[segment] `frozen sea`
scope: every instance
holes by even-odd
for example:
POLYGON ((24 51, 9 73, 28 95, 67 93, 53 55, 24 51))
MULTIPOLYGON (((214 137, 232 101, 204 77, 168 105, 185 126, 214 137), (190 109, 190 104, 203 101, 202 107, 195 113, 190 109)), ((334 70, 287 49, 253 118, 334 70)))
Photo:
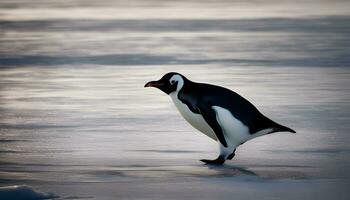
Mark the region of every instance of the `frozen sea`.
POLYGON ((112 1, 88 1, 82 0, 54 1, 0 0, 0 200, 53 198, 66 199, 91 199, 102 200, 129 199, 133 200, 198 199, 204 200, 221 199, 350 199, 350 173, 350 1, 344 1, 252 1, 112 1), (249 100, 271 119, 297 130, 297 134, 277 133, 252 140, 238 148, 235 158, 221 167, 205 166, 198 160, 216 158, 218 149, 217 144, 187 124, 177 112, 169 97, 156 89, 142 88, 147 81, 156 80, 169 71, 178 71, 194 81, 218 84, 234 90, 249 100))

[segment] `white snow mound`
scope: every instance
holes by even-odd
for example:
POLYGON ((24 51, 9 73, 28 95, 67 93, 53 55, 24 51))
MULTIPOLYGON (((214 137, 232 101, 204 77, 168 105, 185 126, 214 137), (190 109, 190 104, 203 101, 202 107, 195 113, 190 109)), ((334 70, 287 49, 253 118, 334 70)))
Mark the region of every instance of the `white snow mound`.
POLYGON ((32 187, 24 185, 16 185, 12 186, 0 187, 0 194, 1 200, 34 200, 51 199, 58 198, 58 196, 52 193, 45 193, 38 191, 34 190, 32 187))

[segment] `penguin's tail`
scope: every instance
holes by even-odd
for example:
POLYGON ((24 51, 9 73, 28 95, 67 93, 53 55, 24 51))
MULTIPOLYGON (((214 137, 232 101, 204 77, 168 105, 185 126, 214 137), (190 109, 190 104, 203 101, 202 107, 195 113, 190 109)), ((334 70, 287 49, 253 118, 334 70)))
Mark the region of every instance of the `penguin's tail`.
POLYGON ((274 132, 288 132, 295 133, 297 132, 292 129, 282 125, 276 123, 276 126, 274 128, 274 132))
MULTIPOLYGON (((271 128, 273 130, 269 133, 282 132, 287 132, 296 133, 296 131, 292 129, 282 125, 266 117, 265 118, 264 124, 267 124, 267 127, 271 128)), ((265 126, 266 128, 266 125, 265 126)))

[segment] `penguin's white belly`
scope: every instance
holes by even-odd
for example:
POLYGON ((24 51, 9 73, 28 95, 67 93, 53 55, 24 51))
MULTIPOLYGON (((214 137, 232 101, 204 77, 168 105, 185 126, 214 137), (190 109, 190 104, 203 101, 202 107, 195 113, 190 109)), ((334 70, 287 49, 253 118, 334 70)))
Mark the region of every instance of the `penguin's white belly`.
POLYGON ((239 120, 234 117, 229 110, 226 109, 218 106, 212 106, 212 108, 216 113, 216 118, 218 122, 223 130, 225 138, 229 146, 233 145, 234 146, 238 146, 242 143, 250 139, 251 136, 249 132, 249 128, 245 125, 239 120))
MULTIPOLYGON (((250 135, 249 128, 245 125, 239 120, 232 115, 230 111, 224 108, 217 106, 212 106, 212 108, 216 113, 216 119, 221 127, 223 131, 226 141, 228 145, 228 149, 234 148, 249 140, 262 135, 269 133, 272 129, 266 129, 250 135)), ((200 114, 193 113, 186 104, 182 103, 177 97, 177 93, 170 94, 175 105, 181 114, 185 119, 188 122, 195 128, 214 140, 217 140, 215 133, 200 114)), ((230 149, 230 153, 232 152, 230 149)))
POLYGON ((228 110, 224 108, 217 106, 212 106, 212 109, 214 109, 216 113, 216 118, 218 122, 223 130, 225 138, 229 146, 233 146, 236 147, 247 141, 256 137, 264 135, 272 131, 272 129, 265 129, 253 134, 250 134, 249 128, 239 120, 233 116, 231 112, 228 110))
POLYGON ((173 94, 170 94, 175 105, 179 111, 181 115, 185 118, 185 120, 195 128, 203 133, 209 137, 215 140, 217 140, 214 132, 211 128, 206 122, 202 116, 202 115, 194 113, 189 109, 187 105, 181 102, 177 97, 177 93, 173 94))

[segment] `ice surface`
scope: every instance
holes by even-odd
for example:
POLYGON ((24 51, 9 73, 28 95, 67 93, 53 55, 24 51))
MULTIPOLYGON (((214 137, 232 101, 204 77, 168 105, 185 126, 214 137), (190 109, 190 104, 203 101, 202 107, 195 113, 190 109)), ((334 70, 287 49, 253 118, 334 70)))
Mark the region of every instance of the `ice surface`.
POLYGON ((279 1, 141 1, 130 2, 120 1, 27 1, 0 1, 0 186, 27 185, 19 188, 31 191, 30 187, 45 192, 52 192, 64 199, 204 199, 331 199, 349 199, 348 191, 350 174, 350 124, 350 54, 349 1, 298 1, 294 3, 279 1), (159 79, 165 72, 178 71, 194 81, 214 83, 232 89, 248 99, 270 118, 296 130, 298 134, 276 133, 249 141, 238 149, 236 157, 221 167, 205 166, 198 160, 216 158, 218 149, 217 144, 188 125, 178 114, 169 97, 152 88, 142 88, 147 81, 159 79))

